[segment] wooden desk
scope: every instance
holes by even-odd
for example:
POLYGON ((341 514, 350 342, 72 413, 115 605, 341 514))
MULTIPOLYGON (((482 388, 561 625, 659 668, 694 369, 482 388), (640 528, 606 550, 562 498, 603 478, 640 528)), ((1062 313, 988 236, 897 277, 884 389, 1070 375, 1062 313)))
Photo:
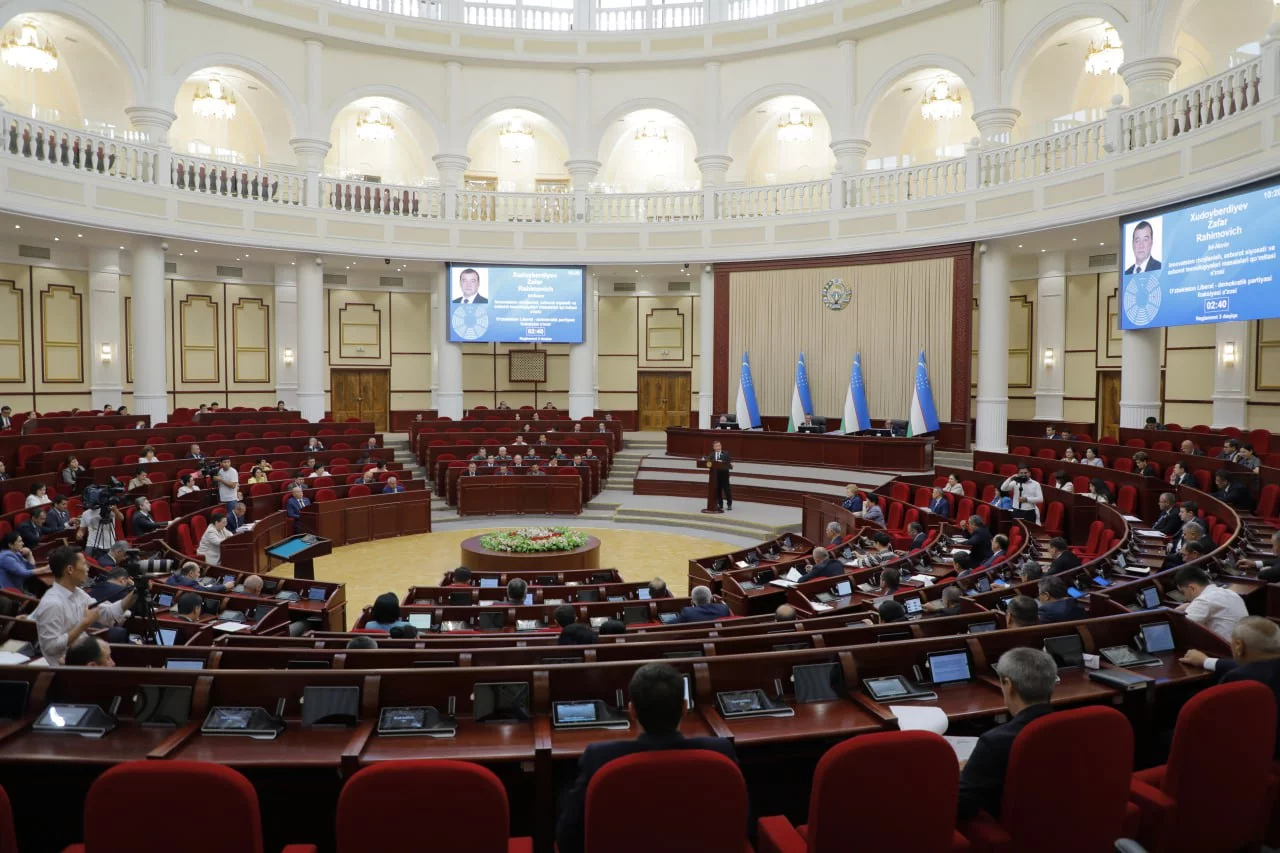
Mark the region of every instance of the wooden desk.
POLYGON ((576 475, 518 476, 485 476, 460 479, 458 485, 458 515, 503 514, 580 514, 582 503, 582 480, 576 475))
POLYGON ((695 458, 704 456, 711 451, 712 442, 718 440, 736 462, 758 462, 900 471, 926 471, 932 469, 935 441, 932 437, 918 438, 889 438, 728 430, 705 430, 667 428, 666 451, 669 455, 695 458))
POLYGON ((301 522, 304 530, 331 540, 335 547, 353 543, 397 536, 430 532, 430 493, 423 488, 394 494, 381 494, 312 503, 302 510, 301 522))

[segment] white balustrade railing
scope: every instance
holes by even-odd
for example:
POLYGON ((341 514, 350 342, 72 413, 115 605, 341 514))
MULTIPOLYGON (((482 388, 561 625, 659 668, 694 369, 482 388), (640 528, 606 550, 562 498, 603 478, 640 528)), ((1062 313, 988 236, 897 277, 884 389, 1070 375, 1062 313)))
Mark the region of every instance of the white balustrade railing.
POLYGON ((333 0, 339 4, 365 10, 374 11, 410 17, 440 20, 442 16, 442 3, 437 0, 333 0))
POLYGON ((325 177, 321 178, 320 203, 323 208, 345 212, 438 219, 444 216, 443 193, 437 188, 399 186, 325 177))
POLYGON ((607 0, 597 0, 597 6, 594 12, 594 29, 601 31, 623 31, 701 26, 706 21, 706 5, 702 0, 666 4, 654 2, 639 6, 614 7, 607 4, 607 0))
POLYGON ((462 190, 456 193, 455 217, 459 220, 485 222, 528 222, 568 224, 574 222, 574 195, 566 193, 514 193, 462 190))
POLYGON ((1255 59, 1206 80, 1145 105, 1125 111, 1120 117, 1120 153, 1139 150, 1163 143, 1255 106, 1259 102, 1262 65, 1261 59, 1255 59))
POLYGON ((831 182, 827 180, 791 184, 757 187, 725 188, 716 191, 716 217, 723 220, 799 214, 829 210, 831 182))
POLYGON ((727 0, 725 8, 727 20, 740 20, 771 15, 822 3, 828 0, 727 0))
POLYGON ((966 187, 966 161, 962 159, 953 159, 929 164, 914 166, 895 170, 861 173, 845 179, 845 207, 867 207, 886 204, 893 204, 963 192, 966 187))
POLYGON ((592 194, 587 197, 588 209, 588 221, 594 224, 653 223, 695 221, 703 219, 703 194, 697 190, 671 193, 633 194, 592 194))
POLYGON ((464 23, 479 26, 566 32, 574 29, 574 12, 572 8, 561 8, 551 3, 528 2, 524 0, 513 0, 509 3, 462 2, 462 19, 464 23))
POLYGON ((175 153, 171 157, 170 172, 170 185, 177 189, 200 194, 296 206, 305 204, 305 175, 301 173, 247 165, 236 165, 175 153))
POLYGON ((980 152, 978 156, 979 174, 979 187, 996 186, 1015 181, 1063 171, 1097 161, 1105 156, 1104 143, 1106 121, 1102 120, 1064 130, 1049 136, 980 152))
POLYGON ((144 183, 157 183, 158 149, 148 145, 110 138, 79 130, 71 129, 5 112, 3 116, 4 150, 11 156, 37 161, 51 165, 144 183))

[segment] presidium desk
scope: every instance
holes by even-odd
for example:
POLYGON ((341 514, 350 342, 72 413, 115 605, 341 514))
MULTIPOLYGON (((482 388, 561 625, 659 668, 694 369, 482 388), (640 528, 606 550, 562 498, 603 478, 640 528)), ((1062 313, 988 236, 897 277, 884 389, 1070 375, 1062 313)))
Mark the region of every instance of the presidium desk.
POLYGON ((730 430, 705 430, 669 427, 666 432, 666 453, 671 456, 696 458, 710 454, 713 441, 719 441, 735 462, 756 462, 915 472, 931 471, 933 467, 935 439, 931 436, 920 438, 889 438, 885 437, 730 430))

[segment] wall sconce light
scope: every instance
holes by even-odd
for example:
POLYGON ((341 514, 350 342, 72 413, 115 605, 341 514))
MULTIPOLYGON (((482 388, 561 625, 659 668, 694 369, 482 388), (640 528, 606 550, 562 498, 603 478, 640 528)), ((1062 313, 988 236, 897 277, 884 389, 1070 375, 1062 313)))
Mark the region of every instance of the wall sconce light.
POLYGON ((290 348, 285 348, 282 353, 283 362, 286 367, 291 367, 294 363, 294 351, 290 348))
POLYGON ((100 349, 100 359, 103 364, 109 364, 112 360, 113 353, 111 344, 107 343, 102 343, 100 349))
POLYGON ((1043 363, 1045 368, 1053 368, 1055 361, 1055 352, 1053 348, 1045 348, 1043 356, 1043 363))
POLYGON ((1236 364, 1237 354, 1236 344, 1233 342, 1224 342, 1222 352, 1222 361, 1225 366, 1233 366, 1236 364))

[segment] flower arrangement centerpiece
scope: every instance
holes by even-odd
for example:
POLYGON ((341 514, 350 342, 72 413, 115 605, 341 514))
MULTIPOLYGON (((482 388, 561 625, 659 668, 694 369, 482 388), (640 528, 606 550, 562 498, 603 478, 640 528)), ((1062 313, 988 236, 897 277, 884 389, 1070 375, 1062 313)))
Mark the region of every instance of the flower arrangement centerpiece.
POLYGON ((579 531, 561 527, 551 528, 528 527, 507 531, 486 534, 481 537, 480 543, 486 550, 513 553, 541 553, 571 551, 586 545, 588 541, 587 535, 579 531))

